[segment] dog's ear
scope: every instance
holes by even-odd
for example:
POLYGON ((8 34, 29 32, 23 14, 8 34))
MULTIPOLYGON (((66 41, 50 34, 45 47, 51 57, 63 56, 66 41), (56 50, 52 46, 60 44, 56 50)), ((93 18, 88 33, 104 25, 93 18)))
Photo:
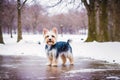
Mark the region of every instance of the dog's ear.
POLYGON ((53 27, 52 31, 56 34, 57 34, 57 28, 55 27, 53 27))
POLYGON ((43 29, 43 35, 45 35, 48 31, 48 29, 44 28, 43 29))

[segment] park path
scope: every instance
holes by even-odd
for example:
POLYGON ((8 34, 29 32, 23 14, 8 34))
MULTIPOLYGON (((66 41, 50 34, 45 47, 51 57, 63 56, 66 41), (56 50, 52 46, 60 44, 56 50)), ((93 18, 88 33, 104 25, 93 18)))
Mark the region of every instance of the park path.
POLYGON ((120 80, 120 65, 115 63, 109 63, 105 61, 95 60, 90 58, 86 58, 78 57, 80 58, 75 58, 75 64, 73 65, 69 65, 69 62, 67 62, 66 66, 62 66, 59 62, 58 67, 54 67, 48 66, 45 65, 47 61, 46 58, 44 58, 37 56, 0 56, 0 80, 120 80))

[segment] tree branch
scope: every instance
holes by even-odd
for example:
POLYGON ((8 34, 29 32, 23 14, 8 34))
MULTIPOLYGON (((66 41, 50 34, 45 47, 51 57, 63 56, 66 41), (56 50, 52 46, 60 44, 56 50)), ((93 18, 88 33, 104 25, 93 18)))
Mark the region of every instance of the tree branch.
POLYGON ((80 8, 80 5, 82 5, 82 2, 80 0, 79 4, 78 4, 76 9, 80 8))
POLYGON ((51 6, 47 6, 47 8, 51 8, 56 6, 62 2, 62 0, 59 0, 57 3, 51 6))
POLYGON ((75 3, 75 0, 71 0, 69 3, 69 4, 74 3, 75 3))
POLYGON ((22 8, 25 4, 27 0, 25 0, 21 6, 20 7, 21 10, 22 8))
POLYGON ((87 10, 89 11, 90 10, 89 6, 90 7, 88 3, 87 4, 87 0, 81 0, 84 4, 87 10))

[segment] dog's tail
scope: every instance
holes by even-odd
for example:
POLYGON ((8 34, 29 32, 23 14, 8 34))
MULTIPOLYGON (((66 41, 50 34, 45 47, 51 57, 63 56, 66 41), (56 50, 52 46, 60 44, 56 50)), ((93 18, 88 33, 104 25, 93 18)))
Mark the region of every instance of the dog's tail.
POLYGON ((67 43, 71 43, 72 41, 73 40, 69 39, 68 38, 67 43))

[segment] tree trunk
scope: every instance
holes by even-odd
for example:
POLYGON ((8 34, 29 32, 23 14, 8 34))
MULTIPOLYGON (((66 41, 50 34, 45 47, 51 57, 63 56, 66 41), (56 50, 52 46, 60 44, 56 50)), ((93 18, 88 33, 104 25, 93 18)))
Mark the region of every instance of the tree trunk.
POLYGON ((96 25, 95 12, 96 11, 92 10, 88 13, 88 36, 86 42, 91 42, 95 40, 96 40, 96 25))
POLYGON ((10 37, 13 38, 13 33, 12 35, 13 27, 13 22, 14 24, 13 20, 14 22, 14 17, 13 15, 10 21, 10 37))
POLYGON ((10 37, 13 38, 12 31, 12 24, 10 27, 10 37))
POLYGON ((0 43, 4 44, 2 31, 1 22, 0 25, 0 43))
POLYGON ((113 11, 113 16, 112 14, 113 18, 113 41, 120 41, 120 0, 111 0, 111 3, 113 3, 112 7, 113 11))
POLYGON ((103 0, 98 3, 99 5, 99 24, 97 32, 97 41, 103 42, 107 41, 111 41, 109 40, 108 27, 108 17, 107 4, 108 1, 107 0, 103 0))
POLYGON ((21 4, 20 0, 17 0, 17 4, 18 16, 18 33, 17 42, 19 42, 22 38, 22 32, 21 19, 21 7, 20 9, 21 5, 21 4))
POLYGON ((84 4, 88 13, 88 36, 86 42, 91 42, 95 40, 96 40, 96 17, 95 4, 96 1, 94 0, 82 0, 82 1, 84 4), (90 2, 87 2, 88 1, 90 2))
POLYGON ((2 31, 2 18, 3 18, 2 14, 3 10, 3 6, 2 5, 4 0, 1 0, 0 3, 0 43, 4 44, 2 31))
POLYGON ((120 19, 119 21, 120 15, 120 0, 82 0, 82 1, 84 4, 88 13, 88 37, 86 41, 94 41, 94 40, 102 42, 109 41, 120 41, 120 19), (96 14, 96 8, 100 9, 99 10, 98 14, 97 12, 96 14), (109 6, 108 4, 109 1, 109 6), (110 10, 112 11, 107 11, 110 10))

